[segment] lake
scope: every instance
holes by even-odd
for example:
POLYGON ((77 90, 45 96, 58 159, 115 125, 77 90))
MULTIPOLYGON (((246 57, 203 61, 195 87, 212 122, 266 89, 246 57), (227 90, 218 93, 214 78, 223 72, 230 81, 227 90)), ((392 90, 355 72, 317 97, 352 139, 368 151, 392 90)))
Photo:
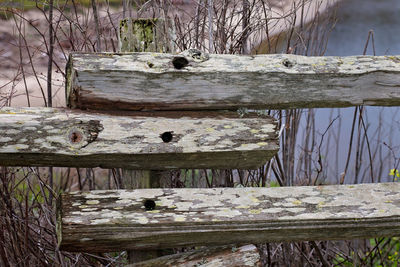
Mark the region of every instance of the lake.
MULTIPOLYGON (((323 164, 323 172, 320 176, 322 181, 330 183, 338 183, 342 176, 351 150, 349 162, 344 182, 349 183, 371 182, 371 177, 375 181, 392 181, 394 177, 389 174, 391 169, 399 167, 400 149, 400 120, 398 107, 364 107, 363 114, 364 124, 359 118, 359 110, 357 111, 351 149, 350 144, 355 107, 350 108, 332 109, 314 109, 316 138, 312 153, 314 170, 314 177, 319 166, 317 154, 321 137, 325 132, 323 144, 321 146, 321 160, 323 164), (331 120, 336 119, 328 129, 331 120)), ((370 29, 373 33, 375 51, 376 55, 387 55, 400 54, 400 0, 344 0, 340 5, 338 11, 338 22, 330 35, 325 56, 339 56, 362 55, 370 29)), ((307 121, 307 116, 302 116, 299 133, 297 137, 296 176, 301 176, 304 171, 299 165, 304 161, 300 160, 304 152, 304 140, 312 138, 305 132, 307 121)), ((374 55, 372 40, 370 40, 366 55, 374 55)))

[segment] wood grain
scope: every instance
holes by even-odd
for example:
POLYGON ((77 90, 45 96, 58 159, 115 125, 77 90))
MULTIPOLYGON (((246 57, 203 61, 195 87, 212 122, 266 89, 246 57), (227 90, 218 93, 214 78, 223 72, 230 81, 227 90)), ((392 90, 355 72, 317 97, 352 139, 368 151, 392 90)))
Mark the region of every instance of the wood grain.
POLYGON ((256 168, 262 165, 279 150, 277 134, 276 122, 269 116, 255 114, 241 117, 236 112, 236 119, 232 114, 228 117, 210 117, 196 118, 188 117, 174 118, 155 116, 151 117, 135 116, 112 116, 61 109, 41 108, 1 108, 0 113, 0 165, 7 166, 51 166, 121 168, 140 169, 153 169, 157 170, 187 168, 256 168))
POLYGON ((127 249, 165 248, 169 247, 253 243, 307 240, 333 240, 390 236, 400 236, 400 183, 382 183, 380 184, 336 185, 312 187, 251 188, 174 189, 151 189, 108 191, 74 192, 62 195, 58 209, 58 233, 61 249, 72 251, 115 251, 127 249), (152 200, 155 204, 154 209, 145 209, 152 200))
POLYGON ((293 55, 264 55, 250 56, 197 54, 194 49, 179 55, 156 53, 133 53, 71 54, 67 70, 67 87, 68 105, 73 108, 107 110, 187 110, 236 109, 243 107, 265 109, 270 108, 340 107, 358 105, 381 105, 385 106, 400 105, 400 56, 309 57, 293 55), (180 63, 180 69, 174 68, 173 59, 180 63), (186 59, 188 64, 183 64, 186 59))

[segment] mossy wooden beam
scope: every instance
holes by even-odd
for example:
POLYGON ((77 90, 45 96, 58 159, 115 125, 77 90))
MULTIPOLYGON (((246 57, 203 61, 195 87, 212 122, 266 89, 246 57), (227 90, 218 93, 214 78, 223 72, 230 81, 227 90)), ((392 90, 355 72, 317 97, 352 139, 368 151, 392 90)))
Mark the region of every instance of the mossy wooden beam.
POLYGON ((130 249, 149 249, 170 247, 273 242, 308 240, 336 240, 393 236, 400 236, 400 183, 383 183, 381 184, 335 185, 325 186, 265 188, 223 188, 201 189, 150 189, 110 191, 74 192, 61 195, 58 210, 58 239, 63 250, 97 252, 130 249))
POLYGON ((105 115, 60 109, 40 108, 1 108, 0 113, 0 165, 7 166, 48 166, 122 168, 139 169, 155 169, 160 170, 186 168, 256 168, 262 165, 278 151, 277 124, 270 116, 251 114, 241 117, 236 113, 214 113, 204 114, 204 117, 189 117, 188 113, 180 113, 181 117, 163 117, 156 115, 145 117, 145 113, 137 116, 117 116, 105 115))
POLYGON ((254 108, 273 108, 340 107, 356 105, 381 105, 385 106, 400 105, 400 56, 309 57, 292 55, 263 55, 249 56, 227 55, 207 55, 195 50, 189 50, 181 54, 143 53, 113 54, 108 53, 98 54, 71 54, 68 66, 67 85, 68 105, 74 108, 108 110, 175 110, 236 109, 241 107, 254 108))
POLYGON ((213 247, 201 249, 175 254, 133 264, 125 266, 127 267, 148 267, 171 266, 177 267, 202 266, 207 267, 218 266, 241 267, 261 267, 261 260, 259 252, 256 246, 252 245, 247 245, 239 247, 230 246, 220 247, 213 247))
POLYGON ((139 19, 127 18, 120 21, 119 34, 119 50, 122 52, 158 52, 163 53, 175 51, 175 44, 173 40, 175 37, 175 29, 173 20, 153 19, 139 19))

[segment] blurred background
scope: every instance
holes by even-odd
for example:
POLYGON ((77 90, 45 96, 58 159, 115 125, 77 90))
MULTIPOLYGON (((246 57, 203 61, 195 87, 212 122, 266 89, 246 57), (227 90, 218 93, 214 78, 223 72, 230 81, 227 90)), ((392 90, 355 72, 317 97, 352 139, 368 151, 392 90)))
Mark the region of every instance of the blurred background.
MULTIPOLYGON (((241 54, 286 53, 313 56, 400 55, 400 0, 325 0, 321 1, 301 0, 227 0, 119 1, 114 0, 18 1, 0 0, 0 106, 42 106, 65 107, 64 84, 65 66, 69 53, 74 51, 97 52, 118 52, 118 34, 119 20, 127 17, 138 18, 164 18, 173 20, 176 33, 176 53, 193 47, 210 53, 241 54)), ((267 111, 279 121, 282 130, 280 153, 259 170, 180 170, 164 173, 163 187, 276 186, 343 184, 398 181, 400 175, 397 170, 400 162, 400 123, 398 107, 376 107, 361 106, 349 108, 272 110, 267 111)), ((33 168, 20 168, 1 166, 0 174, 0 266, 36 266, 40 265, 71 266, 117 266, 126 263, 126 251, 97 255, 67 253, 58 250, 55 232, 55 201, 58 193, 79 190, 112 189, 121 188, 123 173, 121 169, 33 168)), ((379 238, 379 239, 319 242, 317 250, 306 241, 280 244, 259 244, 264 266, 323 266, 319 251, 331 266, 398 266, 400 246, 398 238, 379 238)), ((174 252, 192 249, 186 248, 174 252)))

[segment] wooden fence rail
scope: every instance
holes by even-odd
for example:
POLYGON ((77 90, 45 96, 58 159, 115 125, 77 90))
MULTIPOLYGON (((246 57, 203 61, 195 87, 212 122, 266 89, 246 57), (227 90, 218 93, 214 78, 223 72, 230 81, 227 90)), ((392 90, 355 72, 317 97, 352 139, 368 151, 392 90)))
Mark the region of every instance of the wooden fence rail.
MULTIPOLYGON (((211 168, 246 169, 260 167, 279 150, 277 122, 269 116, 250 109, 321 107, 336 107, 356 105, 400 105, 400 56, 311 57, 288 55, 239 56, 233 55, 208 55, 194 49, 178 54, 140 53, 125 53, 71 54, 67 68, 66 93, 68 106, 88 111, 39 108, 0 108, 0 165, 17 166, 58 166, 93 167, 159 170, 186 168, 211 168)), ((66 193, 60 196, 57 211, 57 232, 61 249, 72 251, 101 252, 128 250, 140 251, 185 246, 217 245, 305 240, 349 239, 400 235, 400 183, 309 187, 261 188, 163 189, 116 190, 66 193)))
POLYGON ((126 267, 147 267, 172 266, 177 267, 202 266, 218 266, 241 267, 262 267, 261 258, 258 250, 255 245, 244 245, 246 246, 236 247, 232 246, 218 247, 205 248, 187 252, 176 254, 166 256, 133 264, 126 265, 126 267))
POLYGON ((116 251, 124 249, 167 248, 183 246, 189 246, 254 243, 277 241, 322 240, 331 240, 400 235, 400 183, 384 183, 380 184, 338 185, 311 187, 252 188, 174 189, 151 189, 108 191, 74 192, 62 195, 58 209, 58 232, 61 249, 72 251, 86 251, 93 252, 116 251))
POLYGON ((272 109, 315 107, 339 107, 359 105, 381 105, 385 106, 400 105, 400 56, 309 57, 293 55, 265 55, 249 56, 227 55, 206 55, 196 50, 190 50, 179 55, 155 53, 127 53, 71 54, 67 74, 67 104, 73 108, 107 110, 187 110, 236 109, 244 107, 259 109, 267 108, 272 109))
POLYGON ((167 117, 160 114, 145 117, 144 114, 133 116, 114 116, 73 111, 62 109, 36 108, 2 108, 0 112, 0 164, 8 166, 44 166, 101 167, 105 168, 124 167, 132 169, 168 169, 191 168, 240 168, 247 169, 260 167, 277 152, 279 148, 277 137, 276 121, 267 116, 252 114, 242 117, 236 113, 213 113, 203 114, 199 117, 167 117))

